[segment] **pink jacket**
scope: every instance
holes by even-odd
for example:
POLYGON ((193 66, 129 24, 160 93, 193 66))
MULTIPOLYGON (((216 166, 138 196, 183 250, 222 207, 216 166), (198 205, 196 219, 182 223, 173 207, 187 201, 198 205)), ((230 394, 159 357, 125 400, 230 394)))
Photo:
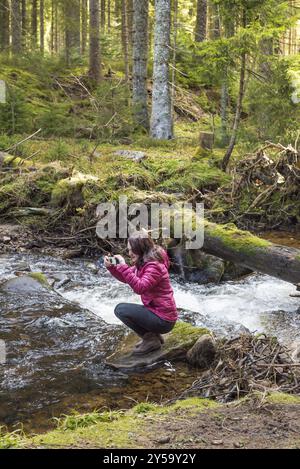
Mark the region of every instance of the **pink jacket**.
POLYGON ((164 262, 154 261, 148 261, 140 268, 130 267, 126 264, 108 267, 108 269, 113 276, 120 281, 129 285, 135 293, 139 294, 145 307, 163 319, 172 322, 178 320, 178 314, 171 285, 168 271, 170 263, 166 250, 162 250, 164 262))

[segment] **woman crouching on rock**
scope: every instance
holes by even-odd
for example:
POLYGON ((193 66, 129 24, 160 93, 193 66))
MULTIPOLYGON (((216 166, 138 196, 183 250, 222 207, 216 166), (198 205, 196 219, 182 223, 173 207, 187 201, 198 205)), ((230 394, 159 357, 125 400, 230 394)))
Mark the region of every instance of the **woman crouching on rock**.
POLYGON ((136 304, 122 303, 116 306, 115 311, 115 315, 126 325, 142 338, 142 341, 138 343, 133 351, 134 354, 139 355, 146 354, 154 351, 160 349, 164 341, 162 334, 166 334, 172 330, 178 318, 178 314, 171 285, 168 271, 170 264, 168 256, 165 250, 159 246, 154 244, 153 240, 143 232, 139 232, 129 238, 128 243, 128 249, 133 267, 128 266, 123 257, 119 255, 114 257, 118 260, 118 265, 113 265, 107 256, 105 259, 105 265, 112 275, 120 281, 127 284, 132 288, 134 292, 140 295, 144 306, 136 304))

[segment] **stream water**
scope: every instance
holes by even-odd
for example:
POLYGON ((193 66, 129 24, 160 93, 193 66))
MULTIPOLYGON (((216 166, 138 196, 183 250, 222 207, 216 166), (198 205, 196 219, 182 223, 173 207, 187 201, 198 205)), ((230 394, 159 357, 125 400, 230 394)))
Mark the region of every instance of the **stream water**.
MULTIPOLYGON (((22 420, 30 422, 29 428, 44 428, 46 418, 69 410, 75 407, 79 410, 99 408, 106 406, 113 408, 132 405, 132 401, 170 397, 195 379, 196 373, 185 366, 166 363, 163 369, 139 376, 129 376, 112 370, 104 365, 104 358, 112 352, 125 331, 112 312, 118 302, 139 302, 139 298, 127 286, 116 281, 104 269, 97 273, 89 260, 62 260, 40 255, 17 254, 8 256, 0 256, 0 283, 15 277, 15 272, 29 268, 34 272, 44 272, 53 283, 57 292, 49 292, 45 289, 26 295, 0 290, 0 338, 7 343, 7 363, 0 366, 0 421, 10 425, 22 420)), ((276 336, 288 346, 295 341, 300 341, 300 298, 291 297, 296 291, 294 286, 271 277, 255 274, 238 281, 206 286, 178 282, 175 276, 172 280, 177 304, 182 310, 182 318, 198 325, 206 325, 218 335, 230 335, 246 328, 252 332, 257 331, 276 336)))

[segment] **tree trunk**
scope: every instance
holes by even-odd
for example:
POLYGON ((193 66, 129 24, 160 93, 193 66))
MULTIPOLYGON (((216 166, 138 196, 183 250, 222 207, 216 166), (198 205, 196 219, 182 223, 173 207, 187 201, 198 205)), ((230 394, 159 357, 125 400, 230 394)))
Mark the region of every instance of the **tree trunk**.
POLYGON ((210 33, 209 35, 212 40, 220 38, 220 17, 219 12, 218 5, 217 5, 211 1, 210 2, 209 15, 210 33))
POLYGON ((0 51, 8 51, 10 40, 10 14, 9 1, 7 0, 2 0, 0 4, 0 51))
POLYGON ((197 15, 196 22, 195 37, 195 41, 198 42, 202 42, 206 39, 207 29, 207 0, 197 0, 197 15))
POLYGON ((130 51, 132 51, 133 43, 133 0, 127 0, 127 15, 128 33, 128 37, 129 47, 130 51))
POLYGON ((223 146, 229 145, 228 144, 228 104, 229 98, 228 87, 228 83, 227 68, 225 65, 224 75, 222 80, 221 91, 221 100, 220 104, 221 108, 220 112, 221 116, 221 141, 223 146))
POLYGON ((81 34, 81 48, 82 54, 86 53, 87 40, 88 28, 88 4, 87 6, 88 1, 86 0, 82 0, 82 4, 81 11, 82 15, 81 34))
POLYGON ((38 28, 37 19, 38 15, 37 14, 37 0, 32 0, 31 22, 31 46, 33 50, 37 48, 37 40, 38 42, 37 36, 37 32, 38 28))
MULTIPOLYGON (((239 92, 236 110, 233 128, 229 146, 222 162, 222 167, 224 171, 226 170, 230 160, 236 142, 237 134, 240 122, 241 117, 243 100, 245 92, 245 87, 246 65, 246 56, 247 58, 246 52, 242 52, 241 62, 240 79, 239 88, 239 92)), ((243 11, 243 27, 246 28, 246 15, 243 11)))
POLYGON ((26 49, 27 31, 27 11, 26 0, 22 0, 22 40, 22 45, 24 49, 26 49))
POLYGON ((153 90, 152 105, 151 128, 151 136, 156 139, 164 140, 173 139, 173 125, 171 99, 169 80, 170 43, 171 15, 171 0, 155 0, 155 42, 154 51, 153 90))
POLYGON ((108 33, 112 32, 111 31, 111 0, 107 0, 107 23, 108 33))
POLYGON ((226 170, 228 165, 234 148, 236 143, 237 134, 240 122, 243 100, 245 89, 246 62, 246 53, 242 53, 241 67, 240 76, 239 93, 236 110, 233 128, 232 133, 230 140, 229 146, 222 162, 222 167, 224 171, 226 170))
POLYGON ((133 22, 134 20, 133 57, 133 98, 135 121, 140 125, 149 130, 148 100, 147 83, 147 72, 148 50, 148 24, 149 0, 133 0, 134 15, 133 22))
POLYGON ((125 77, 127 83, 129 80, 129 49, 128 28, 128 20, 127 15, 126 0, 122 0, 122 40, 124 57, 125 71, 125 77))
POLYGON ((55 12, 54 5, 54 0, 51 0, 51 21, 50 38, 50 51, 52 56, 54 53, 54 40, 55 22, 55 15, 54 10, 55 12))
POLYGON ((66 60, 68 65, 70 65, 72 56, 80 54, 80 0, 64 0, 65 12, 65 36, 66 56, 66 60))
POLYGON ((106 0, 101 0, 101 30, 103 31, 105 30, 106 20, 106 0))
POLYGON ((90 24, 90 60, 89 75, 93 81, 97 84, 101 81, 101 68, 100 45, 100 7, 99 0, 89 0, 90 24))
MULTIPOLYGON (((221 140, 223 147, 227 146, 229 142, 228 127, 228 115, 229 93, 229 83, 228 70, 228 66, 229 65, 225 64, 222 71, 221 96, 220 106, 221 110, 220 109, 221 119, 221 140)), ((232 19, 233 18, 224 20, 224 32, 225 38, 228 38, 234 36, 234 23, 232 19)))
POLYGON ((205 231, 203 251, 207 253, 244 266, 254 271, 260 272, 283 280, 290 283, 296 284, 300 284, 300 250, 292 248, 276 245, 261 239, 247 232, 244 232, 227 225, 217 225, 209 222, 205 222, 205 231))
POLYGON ((173 110, 174 108, 174 104, 176 92, 176 75, 177 67, 176 69, 177 57, 177 50, 178 28, 178 20, 179 4, 179 0, 173 0, 173 43, 172 72, 171 85, 172 83, 171 100, 171 105, 173 110))
POLYGON ((122 14, 122 10, 121 1, 123 0, 115 0, 115 16, 116 20, 119 20, 122 14))
POLYGON ((21 9, 21 5, 19 0, 11 0, 12 20, 12 50, 13 54, 20 54, 22 50, 22 22, 21 9))
POLYGON ((54 18, 54 49, 57 54, 59 50, 59 43, 60 45, 59 37, 58 18, 58 5, 56 1, 55 0, 54 18))
POLYGON ((44 42, 45 31, 44 6, 44 0, 40 0, 40 51, 43 56, 44 54, 45 45, 44 42))

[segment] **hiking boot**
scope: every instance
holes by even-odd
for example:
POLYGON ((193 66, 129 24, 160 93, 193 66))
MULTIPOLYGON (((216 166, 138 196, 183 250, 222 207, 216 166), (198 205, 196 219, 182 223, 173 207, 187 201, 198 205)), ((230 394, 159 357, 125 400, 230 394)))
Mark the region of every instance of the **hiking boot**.
POLYGON ((133 354, 136 355, 143 355, 160 349, 162 345, 159 336, 156 334, 149 332, 150 333, 146 333, 143 337, 143 340, 141 344, 133 350, 133 354))
MULTIPOLYGON (((156 334, 154 335, 158 336, 159 339, 162 346, 165 342, 165 341, 164 337, 160 334, 156 334)), ((135 349, 138 349, 143 342, 143 337, 142 340, 138 342, 135 346, 135 349)))

